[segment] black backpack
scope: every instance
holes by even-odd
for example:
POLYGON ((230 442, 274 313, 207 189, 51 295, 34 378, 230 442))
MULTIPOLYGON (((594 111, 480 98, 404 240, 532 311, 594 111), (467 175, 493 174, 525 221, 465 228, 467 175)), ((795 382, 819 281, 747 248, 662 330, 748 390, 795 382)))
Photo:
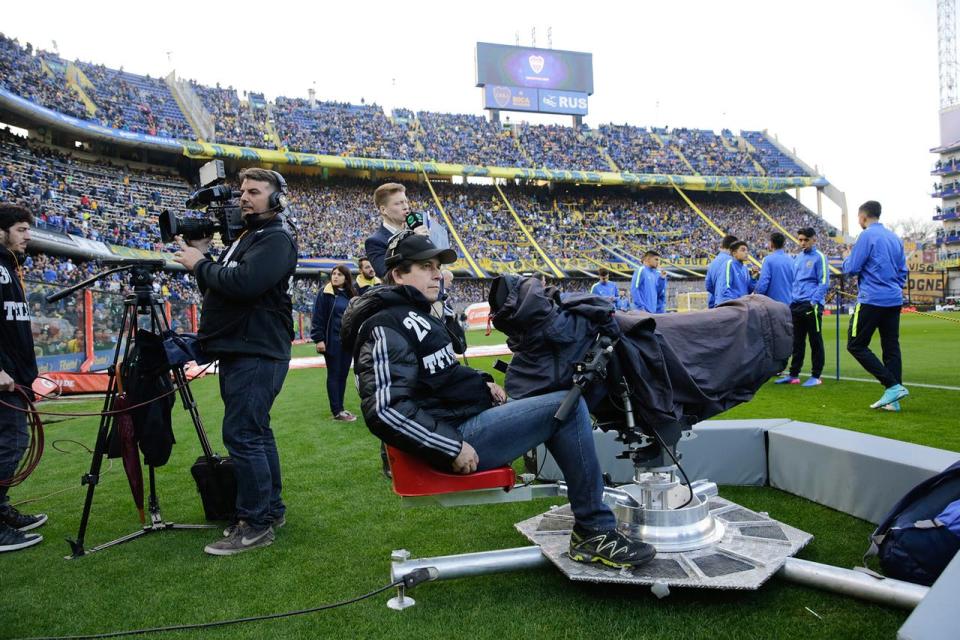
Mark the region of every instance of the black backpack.
POLYGON ((883 574, 888 577, 925 585, 933 584, 960 548, 960 461, 942 472, 922 482, 906 494, 890 511, 871 536, 871 545, 863 560, 877 555, 883 574))

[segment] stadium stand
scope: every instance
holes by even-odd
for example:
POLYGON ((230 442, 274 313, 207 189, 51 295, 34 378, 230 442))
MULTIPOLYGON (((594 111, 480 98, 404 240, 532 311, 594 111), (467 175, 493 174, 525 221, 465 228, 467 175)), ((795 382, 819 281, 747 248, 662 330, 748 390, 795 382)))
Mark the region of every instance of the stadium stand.
POLYGON ((502 166, 511 167, 522 166, 526 164, 510 132, 506 130, 498 123, 491 122, 482 116, 459 114, 448 114, 420 111, 417 116, 422 132, 421 142, 424 149, 419 158, 431 161, 447 161, 454 160, 460 163, 487 166, 502 166))
POLYGON ((356 105, 332 102, 317 102, 312 105, 307 99, 278 97, 273 110, 280 135, 284 146, 291 150, 331 155, 394 159, 411 159, 414 155, 414 146, 409 139, 407 128, 399 125, 387 118, 381 107, 374 105, 356 105))
POLYGON ((598 148, 599 140, 593 140, 588 127, 578 130, 571 127, 559 125, 521 125, 519 137, 521 146, 525 149, 537 168, 558 169, 576 169, 590 171, 609 171, 610 167, 598 148))
POLYGON ((88 119, 89 115, 85 106, 73 91, 68 88, 62 72, 65 65, 58 57, 48 53, 33 50, 32 45, 21 46, 17 40, 11 40, 0 33, 0 86, 37 104, 82 119, 88 119))
POLYGON ((214 118, 216 129, 216 142, 227 144, 272 149, 277 148, 266 129, 266 108, 255 109, 251 105, 256 101, 249 101, 245 104, 240 101, 236 90, 231 87, 224 89, 219 86, 207 87, 191 81, 190 85, 200 98, 202 105, 214 118))

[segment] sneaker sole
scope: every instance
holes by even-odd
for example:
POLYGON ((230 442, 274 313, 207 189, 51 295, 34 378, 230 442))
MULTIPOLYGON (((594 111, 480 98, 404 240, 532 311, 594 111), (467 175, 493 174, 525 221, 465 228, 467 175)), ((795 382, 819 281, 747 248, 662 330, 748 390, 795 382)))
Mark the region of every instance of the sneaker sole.
POLYGON ((595 555, 589 552, 580 551, 578 552, 568 553, 569 557, 575 561, 584 563, 591 562, 599 562, 609 567, 618 569, 627 568, 635 568, 646 564, 655 558, 656 554, 655 552, 646 557, 631 563, 617 563, 601 556, 595 555))
POLYGON ((21 543, 0 546, 0 552, 5 552, 14 551, 30 547, 40 543, 43 541, 43 536, 36 534, 31 534, 31 537, 21 543))
POLYGON ((48 516, 45 514, 41 514, 39 519, 32 524, 16 529, 21 532, 26 532, 44 525, 48 521, 48 516))
POLYGON ((268 546, 273 544, 274 540, 272 538, 267 540, 261 541, 247 547, 236 549, 222 549, 211 546, 207 546, 203 549, 205 553, 216 556, 227 556, 234 555, 249 551, 268 546))

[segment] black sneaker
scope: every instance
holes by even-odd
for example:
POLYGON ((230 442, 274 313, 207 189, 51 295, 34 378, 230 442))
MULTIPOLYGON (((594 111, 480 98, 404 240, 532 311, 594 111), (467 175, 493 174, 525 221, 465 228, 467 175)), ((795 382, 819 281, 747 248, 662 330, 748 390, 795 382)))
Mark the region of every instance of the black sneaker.
POLYGON ((232 555, 262 547, 268 546, 274 542, 274 531, 269 525, 261 528, 255 528, 244 521, 240 521, 234 526, 229 528, 230 535, 208 545, 203 549, 207 553, 213 555, 232 555))
POLYGON ((40 534, 24 533, 5 524, 0 521, 0 552, 14 551, 32 546, 38 544, 44 540, 40 534))
MULTIPOLYGON (((285 515, 281 514, 279 518, 275 518, 270 521, 270 525, 275 531, 280 528, 286 525, 285 515)), ((223 537, 229 537, 235 533, 240 525, 239 521, 231 524, 223 530, 223 537)))
POLYGON ((39 527, 46 523, 48 518, 46 514, 29 515, 21 514, 15 507, 8 507, 0 512, 0 522, 8 526, 21 532, 25 532, 39 527))
POLYGON ((582 530, 575 526, 571 536, 569 554, 570 558, 579 562, 598 562, 614 568, 628 568, 640 566, 652 560, 656 554, 654 547, 649 544, 633 540, 616 530, 593 532, 582 530))

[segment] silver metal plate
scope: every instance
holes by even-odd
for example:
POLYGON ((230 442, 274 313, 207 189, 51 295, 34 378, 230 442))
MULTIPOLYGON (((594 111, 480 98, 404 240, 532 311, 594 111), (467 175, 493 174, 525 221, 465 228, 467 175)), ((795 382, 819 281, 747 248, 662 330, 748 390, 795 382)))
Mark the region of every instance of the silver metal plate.
POLYGON ((678 587, 755 590, 767 581, 783 564, 787 558, 793 556, 812 540, 812 535, 719 497, 711 497, 708 504, 712 515, 721 520, 726 528, 723 538, 710 546, 692 551, 674 553, 662 552, 650 563, 631 571, 614 569, 597 563, 586 564, 571 560, 567 554, 573 517, 568 504, 516 524, 516 528, 531 541, 541 547, 543 554, 571 579, 579 581, 678 587))

